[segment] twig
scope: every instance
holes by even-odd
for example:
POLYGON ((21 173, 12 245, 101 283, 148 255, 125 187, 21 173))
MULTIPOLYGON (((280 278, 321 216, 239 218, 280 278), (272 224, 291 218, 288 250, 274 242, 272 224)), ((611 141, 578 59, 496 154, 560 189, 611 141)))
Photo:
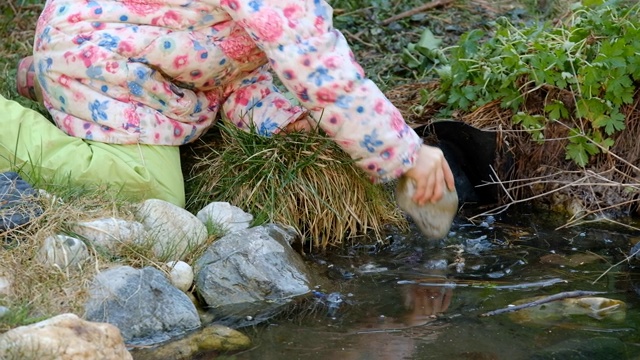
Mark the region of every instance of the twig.
POLYGON ((534 288, 551 286, 560 283, 567 283, 566 280, 558 278, 553 278, 551 279, 534 282, 516 284, 500 285, 495 285, 484 283, 471 283, 469 284, 465 283, 443 282, 445 283, 435 282, 422 282, 410 280, 399 280, 396 284, 403 285, 415 285, 433 287, 455 288, 459 287, 482 288, 487 288, 505 290, 507 290, 534 288))
POLYGON ((340 30, 349 37, 369 47, 377 48, 376 47, 378 46, 375 44, 373 44, 365 41, 360 38, 358 34, 353 34, 347 30, 345 29, 340 30))
POLYGON ((391 23, 399 20, 419 13, 436 7, 447 5, 455 1, 453 0, 434 0, 430 2, 419 6, 412 9, 386 19, 381 22, 381 25, 387 25, 391 23))
POLYGON ((611 266, 597 278, 591 283, 594 284, 598 281, 610 271, 614 268, 629 260, 640 252, 640 248, 624 259, 617 263, 611 266))
POLYGON ((509 307, 487 312, 480 315, 480 317, 485 317, 492 316, 515 311, 523 309, 540 305, 546 303, 559 300, 578 297, 598 295, 606 292, 588 291, 572 291, 559 293, 540 299, 523 304, 509 307))

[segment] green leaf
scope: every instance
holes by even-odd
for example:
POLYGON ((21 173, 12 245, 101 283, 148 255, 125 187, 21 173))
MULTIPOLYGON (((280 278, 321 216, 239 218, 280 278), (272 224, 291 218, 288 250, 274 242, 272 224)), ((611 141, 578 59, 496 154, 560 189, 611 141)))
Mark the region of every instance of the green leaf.
POLYGON ((431 50, 437 50, 441 46, 442 40, 435 37, 433 33, 429 29, 425 29, 422 33, 419 41, 416 45, 417 48, 423 48, 431 50))
POLYGON ((544 109, 548 115, 551 120, 557 120, 561 119, 568 118, 569 114, 569 110, 565 107, 564 103, 558 100, 554 100, 550 104, 546 105, 544 109))
POLYGON ((577 164, 583 168, 589 161, 589 157, 586 152, 582 144, 571 143, 567 145, 567 150, 566 154, 565 159, 572 160, 577 164))

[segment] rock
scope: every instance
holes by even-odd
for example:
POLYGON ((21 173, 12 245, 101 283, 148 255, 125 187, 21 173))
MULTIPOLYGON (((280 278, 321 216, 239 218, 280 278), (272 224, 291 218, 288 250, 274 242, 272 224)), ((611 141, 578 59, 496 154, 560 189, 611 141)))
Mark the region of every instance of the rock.
POLYGON ((6 267, 0 266, 0 295, 9 295, 11 294, 12 282, 12 277, 9 275, 12 273, 5 268, 6 267))
POLYGON ((211 224, 220 226, 226 233, 230 233, 248 228, 253 220, 253 215, 245 212, 241 209, 226 202, 212 202, 197 213, 197 217, 206 225, 211 224))
POLYGON ((145 239, 147 235, 143 224, 136 221, 131 221, 115 218, 102 218, 96 220, 80 222, 72 225, 71 230, 80 236, 90 241, 93 245, 107 249, 112 251, 116 249, 117 245, 121 243, 138 242, 145 239))
MULTIPOLYGON (((510 319, 518 323, 525 323, 542 324, 546 326, 554 322, 561 322, 565 323, 570 319, 574 324, 587 323, 589 318, 604 321, 623 322, 626 316, 626 305, 623 301, 601 297, 581 297, 579 298, 567 298, 538 305, 522 309, 508 314, 510 319)), ((514 302, 514 305, 532 302, 544 297, 536 297, 525 299, 514 302)))
POLYGON ((37 192, 15 172, 5 172, 0 174, 0 233, 27 223, 42 214, 43 210, 37 203, 33 202, 33 198, 37 196, 37 192))
POLYGON ((188 251, 200 245, 207 239, 208 235, 206 227, 197 217, 185 210, 175 205, 168 202, 156 199, 145 200, 136 213, 141 220, 153 244, 154 255, 169 260, 179 260, 184 258, 188 251))
POLYGON ((117 328, 109 324, 88 322, 79 318, 73 314, 62 314, 44 321, 27 326, 18 327, 0 335, 0 359, 35 359, 90 360, 98 359, 105 360, 121 360, 132 359, 131 354, 127 351, 122 338, 117 328))
POLYGON ((278 311, 293 298, 311 292, 310 276, 301 256, 291 248, 290 243, 295 240, 295 233, 276 225, 270 224, 230 233, 213 243, 197 261, 194 266, 196 277, 196 288, 198 293, 210 308, 218 315, 217 322, 231 326, 241 326, 258 323, 267 319, 278 311))
POLYGON ((45 239, 44 243, 39 252, 39 260, 44 263, 64 269, 71 268, 78 268, 83 262, 89 258, 89 253, 86 244, 81 240, 65 235, 54 235, 45 239))
POLYGON ((193 283, 194 275, 192 267, 188 264, 182 261, 172 261, 165 264, 170 273, 170 280, 172 284, 183 292, 187 292, 193 283))
POLYGON ((193 359, 196 354, 208 352, 233 352, 248 349, 251 345, 251 341, 247 336, 236 330, 220 325, 215 324, 208 326, 189 335, 184 338, 153 349, 145 349, 135 352, 135 356, 136 360, 147 360, 166 359, 181 360, 193 359))
POLYGON ((200 321, 196 308, 187 295, 170 284, 168 280, 160 270, 149 267, 137 269, 127 266, 121 266, 104 271, 96 276, 89 289, 89 298, 85 305, 85 318, 92 321, 111 323, 120 329, 125 342, 139 344, 150 344, 164 341, 200 326, 200 321))
POLYGON ((427 203, 421 206, 417 205, 412 199, 415 189, 415 183, 406 176, 402 176, 399 180, 396 189, 396 199, 400 208, 409 214, 421 231, 424 236, 428 239, 442 239, 447 235, 450 229, 454 218, 458 210, 458 196, 455 190, 449 191, 444 184, 444 194, 442 199, 436 203, 427 203))

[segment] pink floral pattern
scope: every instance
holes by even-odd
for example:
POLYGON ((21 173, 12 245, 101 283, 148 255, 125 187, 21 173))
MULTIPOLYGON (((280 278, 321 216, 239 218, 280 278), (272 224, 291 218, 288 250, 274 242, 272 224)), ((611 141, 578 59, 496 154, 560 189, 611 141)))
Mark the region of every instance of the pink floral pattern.
POLYGON ((44 102, 58 126, 70 135, 107 143, 177 145, 193 141, 211 126, 219 110, 224 119, 244 129, 253 128, 265 136, 277 133, 284 127, 306 115, 314 121, 346 151, 374 178, 383 180, 399 176, 413 164, 421 141, 375 84, 366 78, 343 36, 332 26, 332 8, 323 0, 189 0, 176 7, 160 0, 48 0, 37 26, 34 56, 36 75, 43 89, 44 102), (302 106, 295 106, 274 86, 271 72, 275 73, 302 106))

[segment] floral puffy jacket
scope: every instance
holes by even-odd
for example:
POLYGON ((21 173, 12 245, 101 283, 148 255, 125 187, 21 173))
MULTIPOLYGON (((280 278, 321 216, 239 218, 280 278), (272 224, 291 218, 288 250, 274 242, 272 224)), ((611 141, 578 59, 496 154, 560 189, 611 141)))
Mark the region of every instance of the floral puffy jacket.
POLYGON ((306 113, 373 177, 384 180, 397 177, 412 165, 422 140, 406 124, 399 112, 372 82, 365 77, 342 34, 332 27, 332 8, 322 0, 48 0, 38 22, 34 50, 37 78, 43 90, 44 102, 58 127, 70 135, 100 142, 123 144, 179 145, 193 141, 211 126, 220 110, 225 119, 242 128, 253 126, 262 134, 270 136, 306 113), (273 70, 291 93, 296 95, 302 107, 294 106, 274 87, 269 69, 273 70))

